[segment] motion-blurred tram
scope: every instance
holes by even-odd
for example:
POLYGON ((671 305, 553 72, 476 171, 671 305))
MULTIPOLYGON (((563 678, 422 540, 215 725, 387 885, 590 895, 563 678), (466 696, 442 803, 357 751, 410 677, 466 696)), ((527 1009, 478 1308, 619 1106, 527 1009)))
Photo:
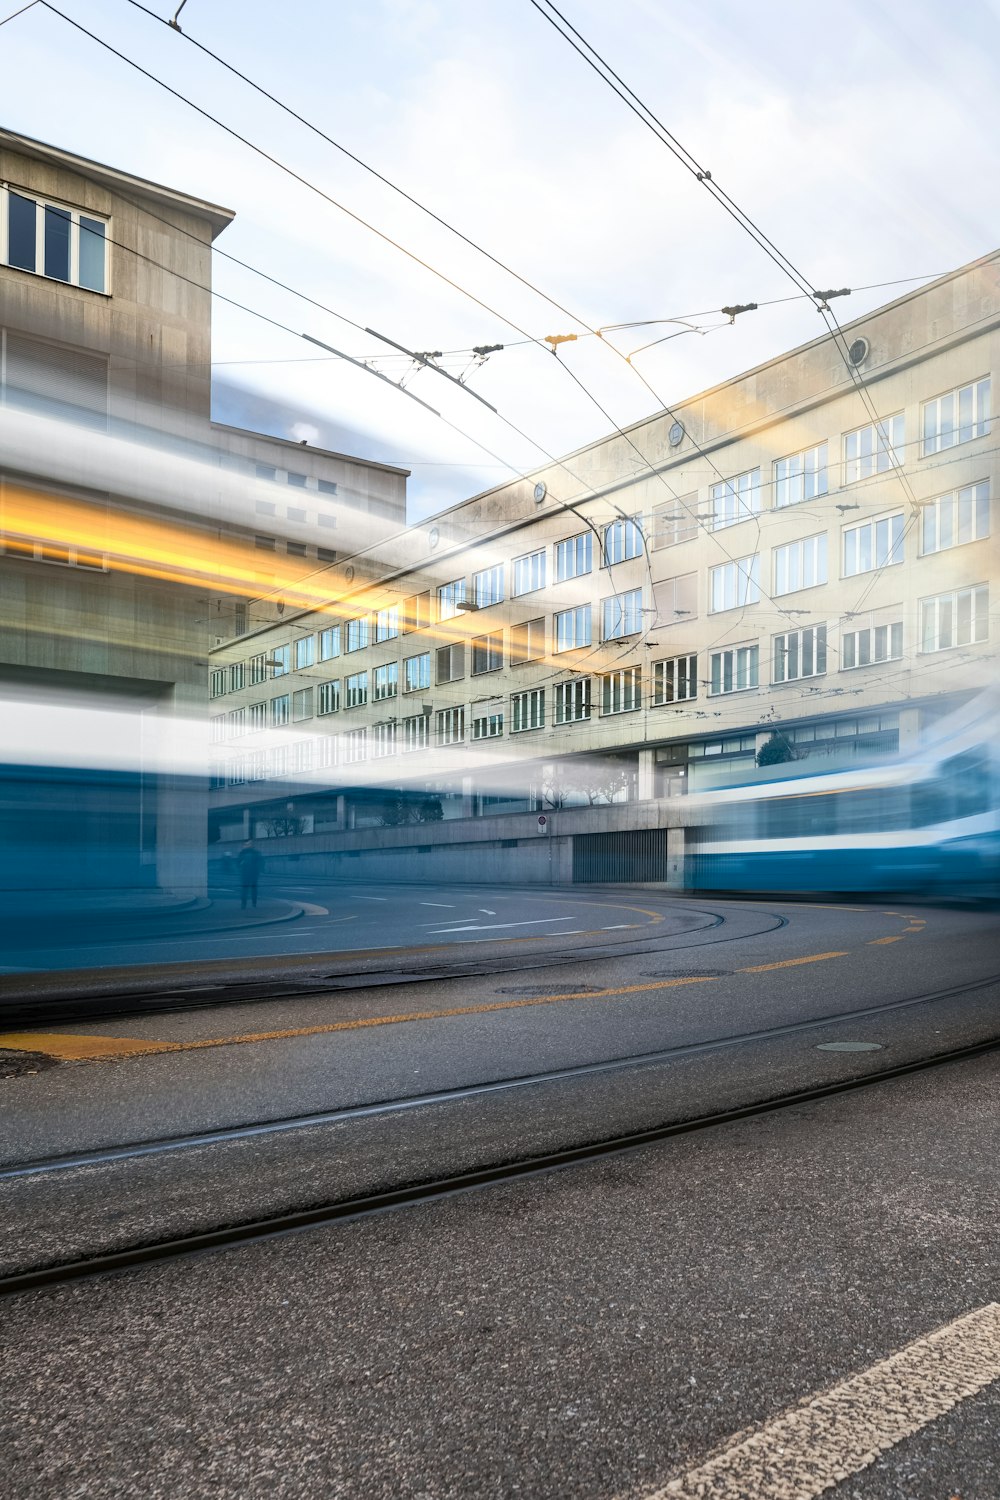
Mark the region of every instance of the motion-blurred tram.
POLYGON ((941 721, 917 753, 881 766, 803 775, 705 793, 692 800, 696 826, 689 829, 686 884, 696 890, 855 894, 921 892, 929 895, 998 901, 1000 889, 1000 695, 992 689, 941 721))

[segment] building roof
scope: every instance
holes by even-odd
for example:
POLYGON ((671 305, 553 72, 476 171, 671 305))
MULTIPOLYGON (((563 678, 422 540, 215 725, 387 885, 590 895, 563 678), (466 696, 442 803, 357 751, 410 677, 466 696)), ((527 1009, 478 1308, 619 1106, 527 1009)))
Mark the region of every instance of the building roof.
POLYGON ((213 240, 235 218, 235 211, 134 175, 21 134, 0 127, 0 149, 7 149, 34 160, 77 173, 101 184, 110 190, 148 201, 180 209, 209 223, 213 240))
POLYGON ((410 476, 411 470, 381 462, 326 449, 312 443, 282 437, 255 429, 211 421, 212 430, 231 433, 243 437, 273 444, 296 451, 300 456, 303 452, 405 477, 410 476))

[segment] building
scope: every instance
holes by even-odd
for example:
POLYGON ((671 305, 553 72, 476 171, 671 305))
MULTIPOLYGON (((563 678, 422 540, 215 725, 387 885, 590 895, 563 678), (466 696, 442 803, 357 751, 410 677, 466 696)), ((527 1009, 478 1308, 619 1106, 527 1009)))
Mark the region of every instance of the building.
POLYGON ((405 472, 211 422, 212 243, 234 217, 229 210, 8 131, 0 131, 0 412, 4 434, 0 494, 0 686, 8 719, 39 705, 104 705, 133 743, 129 775, 116 778, 62 774, 74 754, 70 744, 38 746, 45 775, 7 778, 0 799, 4 849, 0 885, 157 886, 194 893, 204 888, 207 767, 187 756, 182 777, 142 760, 151 723, 205 727, 209 652, 215 644, 279 617, 285 601, 317 598, 315 581, 343 549, 356 550, 360 536, 396 530, 405 520, 405 472))
POLYGON ((280 852, 334 869, 363 854, 365 869, 420 872, 415 853, 463 848, 466 856, 433 869, 474 876, 488 847, 530 843, 536 828, 565 831, 562 854, 548 865, 566 879, 572 839, 684 826, 683 792, 753 778, 764 744, 812 770, 888 756, 913 744, 928 721, 996 675, 996 452, 991 433, 991 375, 1000 351, 1000 256, 970 264, 845 326, 843 352, 825 335, 514 483, 486 492, 330 569, 330 593, 320 608, 294 611, 213 653, 210 715, 217 758, 211 822, 221 848, 241 836, 281 837, 280 852))

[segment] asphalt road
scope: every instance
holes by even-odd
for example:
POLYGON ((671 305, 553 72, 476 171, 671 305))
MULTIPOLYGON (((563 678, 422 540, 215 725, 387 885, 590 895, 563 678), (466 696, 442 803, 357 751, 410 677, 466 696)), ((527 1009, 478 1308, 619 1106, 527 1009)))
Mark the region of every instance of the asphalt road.
MULTIPOLYGON (((977 1391, 920 1350, 933 1330, 1000 1300, 1000 1099, 998 1062, 990 1057, 670 1141, 617 1158, 366 1220, 14 1298, 3 1306, 0 1394, 7 1422, 3 1488, 11 1500, 238 1497, 449 1500, 652 1497, 735 1437, 762 1432, 767 1481, 750 1491, 713 1484, 704 1496, 766 1500, 819 1492, 782 1479, 790 1457, 766 1424, 913 1344, 925 1375, 908 1435, 877 1456, 877 1432, 890 1430, 906 1391, 872 1387, 833 1437, 843 1445, 861 1428, 875 1446, 868 1466, 848 1470, 829 1494, 849 1500, 994 1500, 1000 1489, 996 1337, 977 1391)), ((817 1483, 830 1468, 813 1459, 814 1412, 806 1419, 804 1467, 817 1483)))

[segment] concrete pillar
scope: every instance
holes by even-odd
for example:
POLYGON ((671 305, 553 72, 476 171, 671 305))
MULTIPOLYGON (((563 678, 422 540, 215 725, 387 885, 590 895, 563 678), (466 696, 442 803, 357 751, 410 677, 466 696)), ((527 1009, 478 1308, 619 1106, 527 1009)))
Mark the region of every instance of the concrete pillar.
POLYGON ((655 796, 655 752, 651 749, 643 749, 638 752, 638 761, 636 795, 638 801, 652 801, 655 796))
POLYGON ((899 748, 901 755, 911 752, 916 748, 918 740, 920 727, 920 711, 917 707, 900 708, 899 715, 899 748))
POLYGON ((471 776, 462 777, 461 812, 461 818, 471 818, 475 816, 475 804, 474 781, 471 776))
POLYGON ((342 794, 337 796, 335 808, 335 831, 344 831, 347 825, 346 818, 346 797, 342 794))

